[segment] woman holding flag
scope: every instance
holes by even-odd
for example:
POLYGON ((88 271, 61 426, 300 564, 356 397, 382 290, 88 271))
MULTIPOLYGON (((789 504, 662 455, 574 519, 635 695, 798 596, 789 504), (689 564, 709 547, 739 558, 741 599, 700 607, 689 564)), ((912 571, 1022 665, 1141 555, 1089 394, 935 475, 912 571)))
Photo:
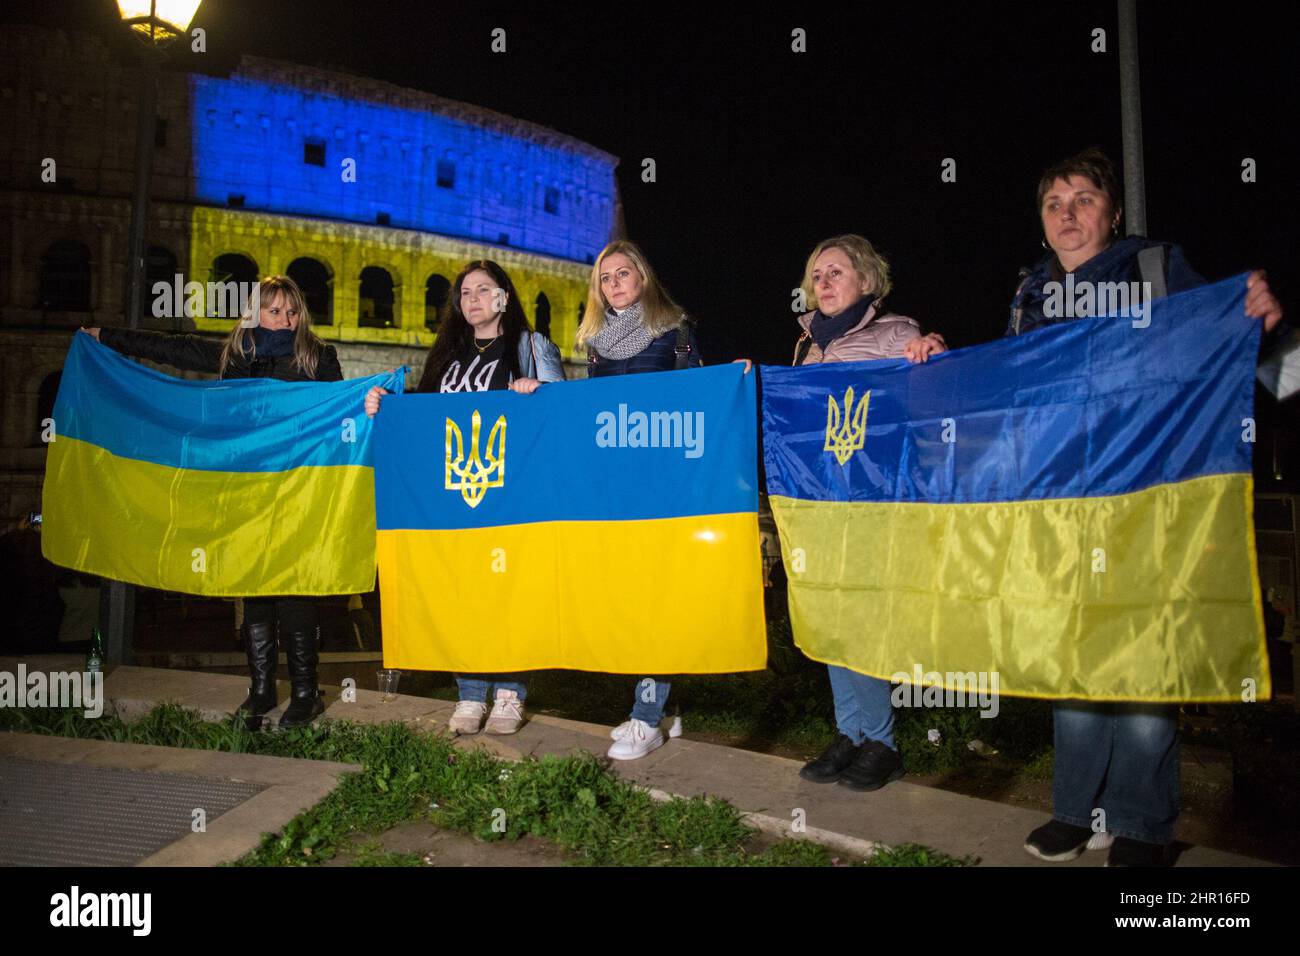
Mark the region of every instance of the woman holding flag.
MULTIPOLYGON (((1029 854, 1047 861, 1071 860, 1089 849, 1110 848, 1107 866, 1164 866, 1178 811, 1178 714, 1176 706, 1067 700, 1054 705, 1055 761, 1053 783, 1053 819, 1029 834, 1024 845, 1029 854)), ((1204 285, 1205 280, 1192 270, 1178 246, 1134 236, 1120 238, 1121 196, 1114 168, 1106 154, 1091 148, 1048 168, 1038 180, 1037 198, 1046 254, 1034 269, 1026 270, 1013 298, 1007 335, 1017 335, 1084 315, 1045 308, 1052 286, 1059 288, 1069 276, 1075 289, 1090 283, 1144 283, 1154 298, 1204 285)), ((1279 323, 1283 311, 1261 271, 1248 276, 1245 315, 1263 320, 1266 333, 1279 323)), ((941 343, 925 339, 916 346, 924 355, 941 348, 941 343)))
MULTIPOLYGON (((819 242, 806 261, 801 290, 815 308, 797 318, 802 332, 796 344, 793 365, 907 357, 912 362, 924 361, 933 351, 943 351, 943 338, 936 333, 929 336, 930 350, 920 352, 921 330, 916 320, 884 311, 884 300, 892 288, 888 262, 861 235, 847 234, 819 242)), ((856 791, 874 791, 905 774, 893 735, 894 723, 889 681, 861 674, 842 666, 828 664, 838 734, 824 753, 801 768, 800 777, 815 783, 839 782, 856 791)))
MULTIPOLYGON (((473 260, 460 271, 452 285, 450 316, 443 325, 428 356, 417 392, 451 392, 507 389, 529 395, 543 384, 565 379, 559 350, 549 339, 532 331, 511 279, 499 265, 489 260, 473 260)), ((456 674, 459 699, 448 725, 453 734, 479 733, 508 734, 516 732, 524 722, 524 706, 527 690, 524 674, 470 675, 456 674), (494 691, 492 713, 486 712, 489 692, 494 691)), ((364 407, 369 416, 377 414, 386 390, 377 386, 368 392, 364 407)))
MULTIPOLYGON (((588 375, 592 378, 698 367, 703 364, 691 323, 658 279, 640 248, 632 241, 618 240, 607 245, 598 256, 591 272, 587 302, 577 336, 577 346, 588 351, 588 375)), ((614 742, 607 755, 616 760, 640 759, 666 742, 661 725, 672 683, 657 677, 644 677, 636 686, 634 703, 629 719, 610 732, 614 742)), ((678 736, 681 731, 680 719, 675 719, 667 736, 678 736)))
MULTIPOLYGON (((91 327, 81 330, 118 352, 189 371, 216 373, 221 379, 270 378, 286 382, 339 381, 343 378, 335 348, 312 333, 310 314, 298 285, 288 276, 263 277, 243 316, 223 342, 194 335, 174 335, 135 329, 91 327)), ((259 729, 266 714, 277 706, 276 670, 278 654, 277 637, 285 652, 291 684, 291 701, 278 721, 281 728, 308 724, 325 710, 317 678, 320 635, 318 601, 307 596, 245 597, 243 633, 251 681, 250 692, 235 714, 250 731, 259 729)))

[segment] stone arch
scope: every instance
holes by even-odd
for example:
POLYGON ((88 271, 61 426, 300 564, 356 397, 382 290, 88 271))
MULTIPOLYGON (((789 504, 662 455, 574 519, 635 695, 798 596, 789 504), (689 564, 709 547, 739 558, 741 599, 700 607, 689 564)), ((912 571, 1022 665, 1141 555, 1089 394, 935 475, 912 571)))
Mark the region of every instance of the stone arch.
POLYGON ((358 327, 391 328, 398 327, 400 323, 400 272, 396 277, 393 270, 382 265, 370 264, 363 267, 358 276, 358 327))
POLYGON ((286 274, 296 282, 302 290, 313 325, 334 325, 334 270, 329 263, 317 256, 308 254, 294 258, 286 267, 286 274))
POLYGON ((439 272, 434 271, 425 280, 425 326, 428 330, 436 332, 448 314, 451 306, 451 280, 439 272))
POLYGON ((545 291, 539 291, 534 304, 534 319, 533 323, 535 331, 549 339, 551 336, 552 308, 550 300, 545 291))
POLYGON ((66 311, 91 312, 92 263, 89 245, 77 239, 61 238, 52 242, 41 256, 39 269, 38 306, 45 311, 66 311))

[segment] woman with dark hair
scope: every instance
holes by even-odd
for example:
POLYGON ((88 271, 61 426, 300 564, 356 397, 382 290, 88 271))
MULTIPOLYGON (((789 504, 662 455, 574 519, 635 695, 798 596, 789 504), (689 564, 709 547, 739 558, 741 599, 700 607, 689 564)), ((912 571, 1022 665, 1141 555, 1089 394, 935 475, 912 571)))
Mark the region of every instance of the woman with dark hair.
MULTIPOLYGON (((1029 834, 1024 845, 1029 854, 1051 862, 1073 859, 1089 848, 1110 848, 1108 866, 1164 865, 1178 812, 1178 773, 1177 710, 1175 706, 1066 700, 1054 704, 1055 761, 1053 783, 1053 819, 1029 834), (1104 811, 1104 832, 1093 833, 1097 810, 1104 811)), ((1068 274, 1077 290, 1089 283, 1139 283, 1154 298, 1202 285, 1206 281, 1190 267, 1179 246, 1135 236, 1121 238, 1122 205, 1114 167, 1102 151, 1092 148, 1046 169, 1036 191, 1046 254, 1034 268, 1026 270, 1013 299, 1007 335, 1017 335, 1082 316, 1075 309, 1063 316, 1047 306, 1051 283, 1062 283, 1068 274)), ((1244 313, 1261 320, 1270 332, 1283 315, 1262 271, 1250 274, 1244 313)), ((921 353, 942 350, 942 343, 926 339, 915 346, 921 353)))
MULTIPOLYGON (((343 378, 336 351, 311 332, 311 318, 300 288, 289 276, 267 276, 260 281, 256 296, 224 342, 193 335, 176 335, 122 328, 86 328, 82 330, 116 351, 185 370, 217 373, 221 379, 270 378, 287 382, 312 381, 338 381, 343 378)), ((251 680, 250 693, 235 715, 252 731, 260 728, 265 714, 277 706, 276 672, 278 655, 277 638, 285 651, 291 686, 291 701, 279 720, 279 727, 294 727, 308 724, 325 710, 317 678, 320 639, 319 601, 308 596, 244 598, 243 636, 251 680)))
MULTIPOLYGON (((452 286, 449 318, 443 322, 428 356, 417 392, 452 392, 508 389, 529 395, 544 383, 562 381, 564 376, 559 350, 550 340, 532 331, 512 282, 502 267, 489 260, 475 260, 461 269, 452 286)), ((448 728, 455 734, 491 733, 508 734, 516 732, 524 721, 523 707, 527 689, 524 675, 456 675, 459 699, 448 728), (487 716, 487 700, 491 689, 495 691, 491 713, 487 716)), ((375 387, 366 395, 365 408, 368 415, 377 415, 385 389, 375 387)))

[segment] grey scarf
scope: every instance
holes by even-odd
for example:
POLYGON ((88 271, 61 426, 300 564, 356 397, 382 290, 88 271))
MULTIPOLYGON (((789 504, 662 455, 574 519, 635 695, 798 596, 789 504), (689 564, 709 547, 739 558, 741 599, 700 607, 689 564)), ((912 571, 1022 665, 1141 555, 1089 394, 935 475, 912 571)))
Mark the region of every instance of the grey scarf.
POLYGON ((655 338, 642 322, 642 307, 639 301, 619 315, 611 309, 606 309, 604 326, 589 341, 590 345, 603 358, 610 360, 628 359, 642 352, 655 338))

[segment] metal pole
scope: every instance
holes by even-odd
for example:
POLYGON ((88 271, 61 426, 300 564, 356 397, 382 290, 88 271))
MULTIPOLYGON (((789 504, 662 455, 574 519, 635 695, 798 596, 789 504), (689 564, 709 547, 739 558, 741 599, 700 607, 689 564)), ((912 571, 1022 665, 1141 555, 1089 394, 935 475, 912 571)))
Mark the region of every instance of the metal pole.
POLYGON ((135 157, 136 172, 132 201, 132 210, 129 231, 127 306, 127 327, 136 328, 144 307, 145 249, 145 235, 156 125, 157 79, 157 59, 153 48, 143 48, 138 104, 135 157))
POLYGON ((1138 43, 1136 0, 1118 0, 1119 50, 1126 234, 1143 236, 1147 234, 1138 43))
MULTIPOLYGON (((157 52, 150 46, 142 48, 136 129, 135 176, 129 232, 125 308, 127 328, 136 328, 144 308, 145 261, 145 237, 156 123, 157 79, 157 52)), ((106 581, 107 589, 101 592, 101 630, 105 637, 106 664, 131 664, 134 658, 133 642, 135 594, 131 586, 121 581, 106 581)))

